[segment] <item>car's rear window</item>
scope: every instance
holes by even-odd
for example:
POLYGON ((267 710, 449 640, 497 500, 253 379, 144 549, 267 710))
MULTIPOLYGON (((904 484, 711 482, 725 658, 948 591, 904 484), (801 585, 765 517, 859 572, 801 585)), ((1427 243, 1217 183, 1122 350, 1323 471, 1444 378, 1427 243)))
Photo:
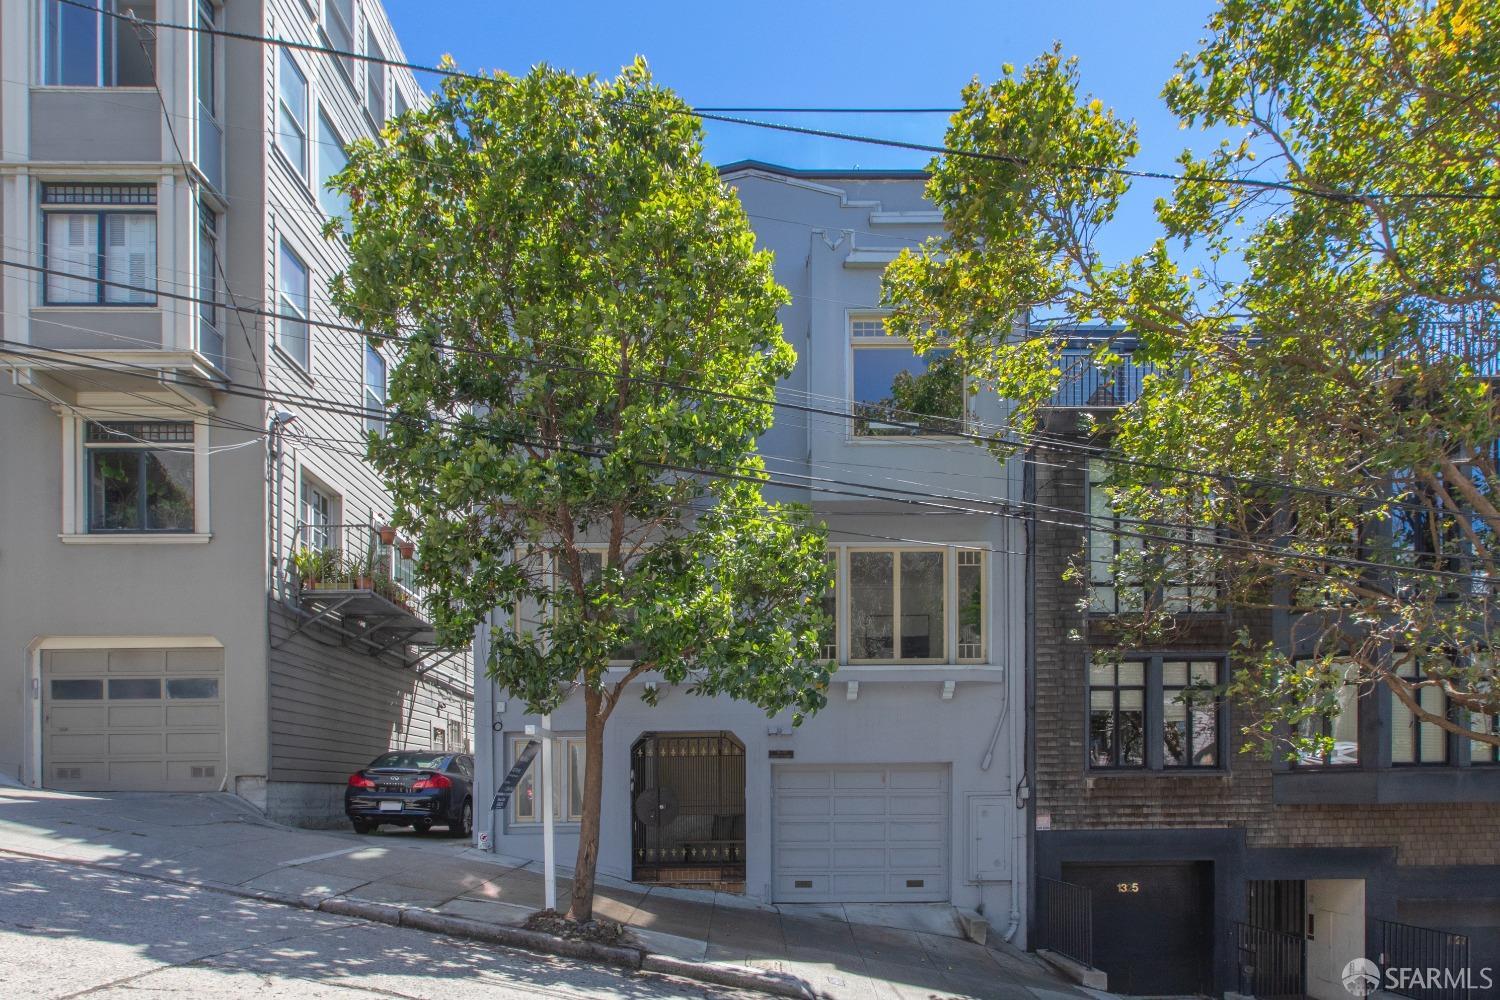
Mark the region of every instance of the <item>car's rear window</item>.
POLYGON ((448 755, 439 753, 407 752, 390 752, 382 755, 368 766, 373 769, 384 768, 417 769, 440 769, 448 755))

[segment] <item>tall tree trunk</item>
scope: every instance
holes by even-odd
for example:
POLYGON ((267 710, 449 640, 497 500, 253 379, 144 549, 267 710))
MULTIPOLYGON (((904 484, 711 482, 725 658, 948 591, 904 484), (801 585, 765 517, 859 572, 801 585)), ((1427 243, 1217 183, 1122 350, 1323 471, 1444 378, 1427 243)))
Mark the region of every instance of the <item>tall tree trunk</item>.
POLYGON ((595 882, 601 819, 604 717, 601 713, 602 693, 587 687, 584 695, 586 718, 584 789, 577 856, 574 871, 569 915, 574 921, 584 922, 592 919, 595 882))

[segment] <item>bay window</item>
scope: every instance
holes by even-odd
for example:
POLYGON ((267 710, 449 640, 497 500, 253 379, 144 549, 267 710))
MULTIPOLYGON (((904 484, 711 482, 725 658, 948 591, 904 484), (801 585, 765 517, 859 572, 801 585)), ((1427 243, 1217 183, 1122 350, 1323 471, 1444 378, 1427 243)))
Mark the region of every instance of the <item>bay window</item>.
POLYGON ((981 662, 985 657, 985 559, 982 551, 968 549, 928 548, 876 549, 852 548, 847 551, 845 576, 848 623, 848 663, 899 663, 981 662), (958 637, 956 650, 949 647, 950 623, 958 637))
POLYGON ((222 369, 226 367, 224 356, 224 335, 220 324, 218 312, 220 258, 219 253, 218 214, 200 201, 199 214, 197 289, 198 307, 198 349, 222 369))
MULTIPOLYGON (((1500 746, 1479 740, 1470 740, 1470 760, 1472 765, 1493 765, 1500 764, 1500 746)), ((1500 736, 1500 715, 1488 715, 1481 713, 1471 713, 1469 727, 1474 731, 1500 736)))
MULTIPOLYGON (((1447 762, 1447 736, 1445 730, 1433 722, 1419 721, 1413 712, 1393 693, 1391 699, 1391 760, 1394 765, 1414 765, 1441 764, 1447 762)), ((1414 693, 1419 704, 1424 710, 1439 716, 1447 716, 1447 697, 1436 685, 1416 689, 1414 693)), ((1413 683, 1420 679, 1419 665, 1409 660, 1397 670, 1398 676, 1413 683)))
POLYGON ((1329 749, 1320 753, 1311 751, 1300 752, 1296 762, 1297 766, 1350 766, 1359 764, 1360 689, 1357 668, 1352 662, 1340 660, 1335 665, 1335 669, 1344 679, 1334 694, 1338 709, 1336 713, 1308 715, 1298 723, 1298 735, 1306 739, 1325 738, 1330 741, 1329 749))
POLYGON ((854 412, 854 435, 862 437, 892 437, 960 434, 964 428, 966 392, 961 364, 951 350, 936 347, 919 356, 907 339, 891 336, 881 316, 852 317, 850 333, 854 412))
POLYGON ((194 446, 194 424, 180 421, 88 421, 84 428, 87 522, 88 533, 189 533, 195 531, 194 446))
MULTIPOLYGON (((585 738, 581 736, 554 736, 552 740, 553 760, 553 814, 555 822, 574 823, 581 821, 584 789, 585 738)), ((511 822, 518 824, 540 824, 542 820, 541 795, 541 759, 538 753, 515 788, 511 801, 511 822)), ((525 737, 516 737, 510 741, 511 750, 509 759, 512 767, 530 740, 525 737)))
POLYGON ((44 305, 152 305, 156 303, 157 247, 156 185, 149 184, 68 184, 43 184, 41 197, 46 278, 43 288, 44 305))
POLYGON ((83 0, 82 4, 63 3, 58 0, 45 0, 42 9, 42 83, 48 86, 109 87, 152 87, 155 80, 152 66, 156 56, 155 38, 149 28, 139 28, 117 15, 130 11, 143 20, 155 20, 156 0, 83 0))

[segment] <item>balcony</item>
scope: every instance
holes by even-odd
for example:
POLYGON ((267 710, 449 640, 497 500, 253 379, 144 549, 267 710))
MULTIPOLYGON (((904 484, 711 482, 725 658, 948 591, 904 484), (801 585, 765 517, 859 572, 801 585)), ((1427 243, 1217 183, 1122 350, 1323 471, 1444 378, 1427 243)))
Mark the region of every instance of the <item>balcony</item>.
POLYGON ((1098 409, 1117 408, 1134 402, 1139 396, 1145 376, 1154 372, 1153 366, 1135 363, 1130 359, 1136 343, 1134 338, 1116 331, 1102 328, 1096 331, 1081 331, 1065 340, 1060 359, 1061 375, 1057 390, 1045 405, 1053 409, 1098 409), (1101 365, 1095 360, 1093 352, 1105 344, 1123 360, 1115 365, 1101 365))
POLYGON ((415 583, 411 544, 397 538, 391 530, 366 524, 297 524, 291 550, 281 561, 288 575, 288 595, 307 615, 292 634, 319 623, 330 626, 374 655, 394 652, 405 659, 415 646, 419 656, 433 647, 435 632, 423 609, 427 595, 415 583))

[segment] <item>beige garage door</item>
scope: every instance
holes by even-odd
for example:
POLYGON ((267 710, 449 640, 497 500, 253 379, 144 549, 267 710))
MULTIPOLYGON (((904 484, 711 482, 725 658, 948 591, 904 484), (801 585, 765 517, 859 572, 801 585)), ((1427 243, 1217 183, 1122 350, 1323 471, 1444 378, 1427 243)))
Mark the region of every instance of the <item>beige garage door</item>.
POLYGON ((57 789, 99 791, 211 791, 219 788, 224 776, 223 650, 218 648, 49 651, 43 653, 43 785, 57 789))
POLYGON ((848 902, 937 901, 949 899, 948 854, 948 771, 942 766, 872 765, 866 766, 773 768, 774 861, 773 896, 778 902, 848 902))

